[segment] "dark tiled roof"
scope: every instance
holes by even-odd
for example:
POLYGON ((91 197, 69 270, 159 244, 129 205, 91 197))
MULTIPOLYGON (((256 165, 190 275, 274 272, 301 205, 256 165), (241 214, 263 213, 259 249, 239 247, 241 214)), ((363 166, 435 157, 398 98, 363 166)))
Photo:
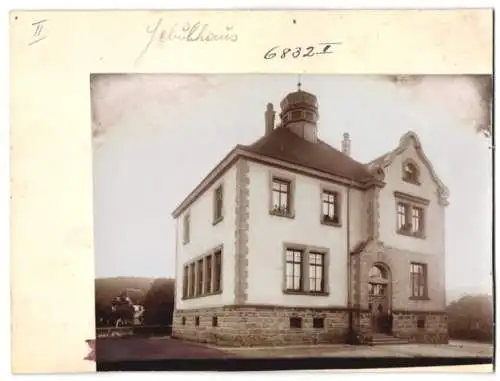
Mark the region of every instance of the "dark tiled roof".
POLYGON ((298 136, 284 127, 278 127, 268 135, 263 137, 250 145, 239 146, 244 150, 261 155, 299 165, 356 181, 363 182, 374 179, 365 166, 326 143, 318 139, 317 143, 312 143, 298 136))

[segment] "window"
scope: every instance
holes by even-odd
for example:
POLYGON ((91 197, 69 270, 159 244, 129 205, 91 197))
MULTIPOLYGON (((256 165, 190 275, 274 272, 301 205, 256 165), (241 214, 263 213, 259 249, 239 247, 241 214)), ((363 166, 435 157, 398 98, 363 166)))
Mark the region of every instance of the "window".
POLYGON ((420 316, 419 318, 418 316, 417 324, 417 328, 421 329, 425 328, 425 318, 424 316, 420 316))
POLYGON ((214 224, 220 221, 223 217, 223 189, 222 184, 215 189, 214 194, 214 214, 213 218, 214 224))
POLYGON ((309 290, 313 292, 324 292, 324 253, 319 253, 311 252, 309 255, 310 264, 309 262, 309 290))
POLYGON ((340 222, 339 197, 339 194, 336 192, 328 191, 324 190, 322 193, 322 222, 326 224, 339 224, 340 222))
POLYGON ((193 263, 191 264, 190 265, 190 278, 191 280, 189 284, 189 296, 191 297, 195 296, 195 281, 194 283, 195 277, 195 264, 193 263))
POLYGON ((217 316, 213 316, 212 319, 212 327, 217 327, 218 325, 218 320, 217 316))
POLYGON ((186 323, 186 317, 183 316, 182 319, 182 325, 185 325, 186 323))
POLYGON ((290 328, 302 328, 302 319, 299 317, 291 317, 290 320, 290 328))
POLYGON ((207 254, 205 254, 202 258, 198 258, 190 264, 184 266, 183 292, 184 298, 190 298, 206 296, 221 291, 221 287, 222 271, 221 267, 222 245, 219 248, 213 249, 207 254))
POLYGON ((423 230, 423 209, 419 207, 413 207, 412 210, 412 234, 417 235, 418 235, 422 234, 423 230))
POLYGON ((183 243, 185 244, 189 242, 190 238, 190 216, 191 215, 187 214, 184 216, 183 225, 183 243))
POLYGON ((412 298, 423 298, 421 299, 427 298, 427 267, 425 264, 415 263, 411 263, 410 266, 411 295, 412 298))
POLYGON ((272 213, 277 215, 286 216, 291 214, 291 181, 275 178, 273 178, 272 183, 272 213))
POLYGON ((197 296, 199 296, 203 294, 203 259, 197 262, 197 291, 196 289, 197 296))
POLYGON ((221 291, 222 265, 221 261, 222 259, 222 253, 221 251, 217 251, 214 256, 214 286, 214 292, 218 292, 221 291))
POLYGON ((291 249, 287 249, 286 256, 286 290, 302 291, 302 276, 303 252, 300 250, 291 249))
POLYGON ((415 236, 422 237, 424 233, 424 209, 419 206, 415 206, 405 202, 398 202, 397 207, 397 229, 398 233, 402 234, 415 236))
POLYGON ((324 328, 324 318, 313 318, 313 328, 324 328))
POLYGON ((184 266, 183 275, 183 298, 186 298, 188 295, 188 280, 189 270, 188 266, 184 266))
POLYGON ((210 293, 212 288, 211 286, 212 282, 212 256, 207 256, 205 261, 206 265, 205 274, 205 293, 210 293))
POLYGON ((415 163, 409 162, 408 161, 403 164, 403 181, 415 184, 419 184, 419 172, 418 168, 415 163))
POLYGON ((302 117, 302 112, 299 110, 295 110, 297 111, 292 111, 291 114, 291 119, 301 119, 302 117))
POLYGON ((195 318, 195 325, 198 326, 200 325, 200 318, 201 317, 197 316, 195 318))
POLYGON ((327 267, 328 249, 322 248, 308 247, 304 245, 292 244, 285 244, 284 251, 284 267, 283 290, 284 294, 324 295, 328 295, 328 276, 327 267))
POLYGON ((369 293, 370 295, 381 296, 385 294, 385 285, 376 283, 369 283, 369 293))

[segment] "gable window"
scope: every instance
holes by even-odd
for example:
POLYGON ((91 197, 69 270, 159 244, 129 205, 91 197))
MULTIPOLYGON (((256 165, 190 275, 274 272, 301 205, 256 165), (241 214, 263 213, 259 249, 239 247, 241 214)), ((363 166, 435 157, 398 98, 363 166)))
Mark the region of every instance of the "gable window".
POLYGON ((214 292, 218 292, 221 291, 222 277, 222 251, 218 250, 214 255, 214 292))
POLYGON ((284 293, 312 295, 327 295, 327 274, 326 267, 327 249, 311 248, 301 245, 291 245, 287 244, 285 247, 285 261, 284 265, 285 269, 284 276, 284 293))
POLYGON ((420 263, 410 263, 410 271, 411 293, 411 298, 418 299, 427 299, 428 296, 427 291, 427 265, 420 263))
POLYGON ((186 298, 188 295, 188 280, 189 270, 188 266, 184 266, 183 273, 183 298, 186 298))
POLYGON ((428 200, 418 198, 414 196, 406 195, 400 192, 395 192, 396 196, 400 200, 397 200, 397 233, 422 238, 424 238, 425 218, 425 207, 428 203, 428 200))
POLYGON ((332 225, 339 225, 340 223, 339 193, 335 192, 326 190, 323 190, 322 193, 322 220, 321 218, 322 223, 332 225))
POLYGON ((415 184, 419 185, 419 172, 418 168, 416 164, 410 161, 406 161, 403 165, 403 173, 402 180, 406 182, 415 184))
POLYGON ((291 185, 291 181, 283 179, 273 177, 272 182, 272 206, 271 213, 275 215, 284 216, 291 216, 291 191, 292 187, 291 185))
POLYGON ((315 292, 324 292, 324 253, 309 252, 309 257, 309 290, 315 292))
POLYGON ((222 220, 223 216, 223 189, 222 184, 215 189, 214 194, 214 208, 213 223, 215 224, 222 220))
POLYGON ((190 237, 190 216, 189 214, 185 214, 183 221, 183 243, 185 244, 189 243, 190 237))

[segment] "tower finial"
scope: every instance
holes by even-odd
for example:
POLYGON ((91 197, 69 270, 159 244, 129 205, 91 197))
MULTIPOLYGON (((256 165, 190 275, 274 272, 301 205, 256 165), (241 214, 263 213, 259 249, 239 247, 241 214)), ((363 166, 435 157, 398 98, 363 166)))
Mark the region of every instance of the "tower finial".
POLYGON ((301 80, 301 76, 299 73, 298 77, 298 81, 297 88, 298 86, 298 91, 301 91, 301 87, 302 85, 301 80))

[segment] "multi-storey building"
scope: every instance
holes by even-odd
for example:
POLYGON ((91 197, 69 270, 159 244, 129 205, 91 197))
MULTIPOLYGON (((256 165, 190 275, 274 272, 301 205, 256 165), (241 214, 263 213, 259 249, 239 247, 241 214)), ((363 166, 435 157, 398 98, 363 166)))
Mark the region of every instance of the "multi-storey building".
POLYGON ((320 139, 318 135, 318 107, 316 96, 300 89, 285 96, 280 105, 279 122, 275 127, 275 112, 271 103, 266 106, 264 135, 251 145, 238 145, 214 168, 174 211, 173 215, 177 222, 176 263, 176 289, 173 333, 175 337, 229 345, 271 345, 342 342, 367 342, 383 334, 410 341, 447 343, 448 339, 445 309, 445 213, 448 191, 436 174, 415 133, 409 132, 404 135, 395 149, 369 163, 361 163, 350 157, 350 137, 345 133, 340 151, 320 139))

